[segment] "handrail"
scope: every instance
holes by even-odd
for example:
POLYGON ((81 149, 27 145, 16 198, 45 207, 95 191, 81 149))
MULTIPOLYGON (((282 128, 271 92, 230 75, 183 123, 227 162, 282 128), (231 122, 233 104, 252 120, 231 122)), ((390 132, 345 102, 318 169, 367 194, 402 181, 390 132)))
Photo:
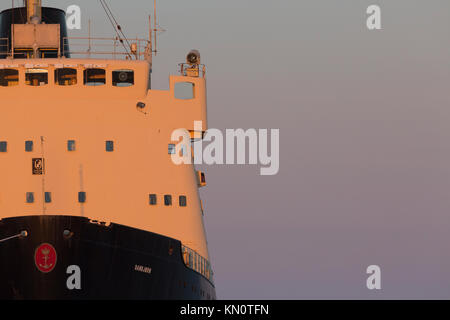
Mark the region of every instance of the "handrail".
MULTIPOLYGON (((114 58, 124 59, 146 60, 151 62, 152 56, 152 43, 147 39, 141 39, 137 38, 127 40, 131 43, 131 47, 127 47, 125 40, 117 37, 115 38, 104 38, 100 37, 96 38, 92 37, 63 37, 63 44, 61 50, 62 56, 82 55, 88 58, 92 55, 111 56, 114 58)), ((9 38, 0 38, 0 56, 12 56, 9 38)))
POLYGON ((151 41, 144 39, 130 39, 127 41, 131 42, 131 47, 127 47, 125 40, 117 37, 115 38, 91 37, 63 37, 63 50, 62 55, 83 55, 87 57, 94 55, 112 56, 114 59, 125 56, 126 59, 145 60, 151 61, 152 53, 151 41))
POLYGON ((184 262, 186 266, 202 275, 212 283, 214 283, 213 277, 213 273, 210 262, 195 251, 183 245, 182 246, 182 254, 184 262))
POLYGON ((0 56, 8 56, 10 54, 9 51, 9 38, 0 38, 0 56))
POLYGON ((192 65, 187 63, 180 63, 178 64, 179 68, 179 73, 184 76, 187 76, 200 77, 204 78, 206 74, 206 66, 203 64, 196 65, 192 65))

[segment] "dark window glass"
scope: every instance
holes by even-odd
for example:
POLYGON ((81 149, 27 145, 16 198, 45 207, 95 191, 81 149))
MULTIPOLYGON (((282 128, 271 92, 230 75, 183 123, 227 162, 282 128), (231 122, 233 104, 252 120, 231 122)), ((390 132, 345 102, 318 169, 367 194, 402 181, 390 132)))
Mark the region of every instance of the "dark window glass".
POLYGON ((98 86, 106 84, 106 72, 104 69, 90 68, 92 69, 88 69, 84 70, 84 84, 88 86, 98 86))
POLYGON ((171 154, 175 154, 176 149, 175 144, 169 144, 168 147, 168 153, 171 154))
POLYGON ((46 203, 50 203, 52 201, 51 196, 51 192, 45 192, 45 201, 46 203))
POLYGON ((67 147, 68 151, 75 151, 75 140, 68 140, 67 147))
POLYGON ((179 196, 179 203, 180 207, 186 207, 187 205, 187 200, 186 196, 179 196))
POLYGON ((0 152, 7 152, 7 142, 5 141, 0 141, 0 152))
POLYGON ((25 151, 28 152, 32 152, 33 150, 33 141, 26 141, 25 144, 25 151))
POLYGON ((19 74, 18 70, 12 69, 1 69, 0 72, 0 86, 6 86, 4 87, 10 86, 14 86, 18 85, 19 74))
POLYGON ((133 86, 134 84, 134 71, 130 70, 117 70, 112 72, 112 80, 113 86, 122 87, 126 87, 133 86))
POLYGON ((172 204, 172 196, 170 195, 164 195, 164 202, 165 206, 171 206, 172 204))
POLYGON ((114 151, 114 142, 112 141, 106 141, 106 150, 107 152, 111 152, 114 151))
POLYGON ((64 86, 68 86, 77 84, 77 70, 72 68, 60 68, 55 70, 55 82, 57 85, 64 86))
POLYGON ((34 203, 34 193, 32 192, 27 192, 26 195, 26 202, 29 203, 34 203))
POLYGON ((149 204, 152 205, 156 205, 157 203, 157 198, 156 194, 150 194, 149 197, 149 204))
POLYGON ((81 203, 85 203, 86 201, 86 192, 79 192, 78 195, 78 201, 81 203))

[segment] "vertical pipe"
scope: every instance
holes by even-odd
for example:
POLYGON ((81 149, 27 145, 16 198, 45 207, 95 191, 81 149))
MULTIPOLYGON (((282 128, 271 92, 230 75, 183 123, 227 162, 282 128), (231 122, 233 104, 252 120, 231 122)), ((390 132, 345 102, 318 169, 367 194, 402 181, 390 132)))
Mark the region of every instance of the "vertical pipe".
POLYGON ((42 18, 42 4, 41 0, 28 0, 26 1, 27 13, 27 19, 28 23, 32 23, 35 22, 40 23, 42 18))

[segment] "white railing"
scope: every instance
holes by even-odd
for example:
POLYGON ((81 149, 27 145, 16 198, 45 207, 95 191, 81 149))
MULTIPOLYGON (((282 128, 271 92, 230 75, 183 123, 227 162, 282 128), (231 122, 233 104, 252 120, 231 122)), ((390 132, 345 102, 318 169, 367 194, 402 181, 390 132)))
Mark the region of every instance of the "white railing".
POLYGON ((213 278, 213 273, 210 262, 195 251, 183 245, 182 246, 182 254, 185 265, 191 269, 199 273, 209 280, 212 283, 214 283, 213 278))

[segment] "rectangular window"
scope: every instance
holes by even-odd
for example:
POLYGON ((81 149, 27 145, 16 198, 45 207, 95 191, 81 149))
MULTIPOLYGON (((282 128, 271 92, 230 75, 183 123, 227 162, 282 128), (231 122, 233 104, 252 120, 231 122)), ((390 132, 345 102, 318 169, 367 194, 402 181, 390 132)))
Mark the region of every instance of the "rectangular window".
POLYGON ((68 140, 67 145, 68 152, 69 151, 75 151, 75 140, 68 140))
POLYGON ((186 196, 179 196, 179 206, 182 207, 186 207, 187 205, 187 200, 186 196))
POLYGON ((45 192, 45 202, 47 203, 51 203, 52 199, 51 198, 51 192, 45 192))
POLYGON ((64 86, 76 85, 77 83, 77 70, 73 68, 57 68, 59 69, 55 69, 55 82, 57 85, 64 86))
POLYGON ((105 85, 106 83, 106 73, 105 69, 93 68, 88 69, 84 70, 84 85, 91 86, 98 86, 105 85))
POLYGON ((157 203, 157 198, 156 194, 150 194, 149 197, 149 204, 152 205, 156 205, 157 203))
POLYGON ((175 144, 169 144, 168 147, 168 154, 175 154, 176 149, 175 144))
POLYGON ((79 192, 78 195, 78 199, 79 203, 85 203, 86 201, 86 192, 79 192))
POLYGON ((129 70, 123 69, 125 70, 116 70, 112 72, 112 80, 113 86, 122 87, 126 87, 133 86, 134 84, 134 72, 133 70, 129 70))
POLYGON ((25 141, 25 151, 28 152, 32 152, 33 150, 33 141, 25 141))
POLYGON ((6 86, 4 87, 11 86, 15 86, 19 84, 19 74, 18 70, 12 69, 1 69, 0 72, 0 86, 6 86))
POLYGON ((34 203, 34 193, 32 192, 27 192, 26 195, 26 202, 29 203, 34 203))
POLYGON ((164 195, 164 202, 165 206, 171 206, 172 204, 172 196, 170 195, 164 195))
POLYGON ((7 152, 7 142, 5 141, 0 141, 0 152, 7 152))
POLYGON ((25 75, 26 84, 30 86, 43 86, 48 84, 48 70, 46 69, 32 68, 31 69, 27 69, 25 75))
POLYGON ((186 82, 177 82, 179 83, 175 83, 174 90, 174 94, 176 99, 187 100, 194 99, 195 95, 194 94, 194 83, 186 82))
POLYGON ((106 150, 107 152, 111 152, 114 151, 114 142, 112 141, 106 141, 106 150))

